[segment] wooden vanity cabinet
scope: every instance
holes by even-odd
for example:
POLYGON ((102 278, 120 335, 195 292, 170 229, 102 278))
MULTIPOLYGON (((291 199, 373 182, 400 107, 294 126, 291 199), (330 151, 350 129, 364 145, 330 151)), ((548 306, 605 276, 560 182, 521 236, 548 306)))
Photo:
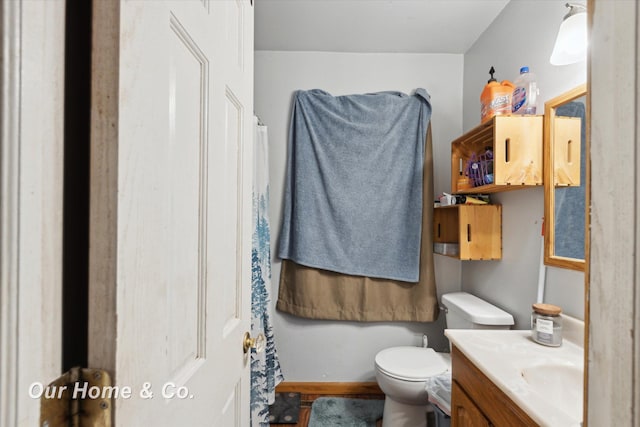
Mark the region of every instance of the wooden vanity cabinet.
POLYGON ((501 205, 453 205, 451 206, 439 207, 434 209, 434 249, 437 253, 438 244, 442 243, 459 244, 458 254, 439 253, 463 260, 494 260, 501 259, 502 252, 501 225, 501 205))
POLYGON ((451 427, 537 427, 538 425, 464 355, 453 345, 451 356, 452 360, 452 380, 451 427))
POLYGON ((451 426, 478 427, 489 427, 493 425, 488 420, 477 405, 471 400, 460 386, 455 382, 453 382, 452 387, 451 426))

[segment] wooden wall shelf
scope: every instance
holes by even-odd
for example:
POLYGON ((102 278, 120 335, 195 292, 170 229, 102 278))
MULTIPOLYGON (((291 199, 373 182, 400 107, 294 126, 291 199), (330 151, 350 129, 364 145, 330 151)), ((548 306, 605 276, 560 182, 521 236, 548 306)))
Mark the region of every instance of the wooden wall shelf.
POLYGON ((441 243, 459 245, 459 250, 457 254, 442 254, 463 260, 494 260, 501 259, 502 251, 502 244, 501 205, 456 205, 434 208, 434 247, 441 243))
POLYGON ((543 116, 530 116, 510 115, 508 116, 495 116, 489 121, 476 127, 455 140, 451 144, 451 188, 453 194, 467 194, 490 193, 543 185, 543 116), (479 174, 482 184, 471 188, 458 188, 458 181, 461 169, 464 173, 468 161, 486 152, 488 147, 494 156, 491 165, 491 174, 479 174))

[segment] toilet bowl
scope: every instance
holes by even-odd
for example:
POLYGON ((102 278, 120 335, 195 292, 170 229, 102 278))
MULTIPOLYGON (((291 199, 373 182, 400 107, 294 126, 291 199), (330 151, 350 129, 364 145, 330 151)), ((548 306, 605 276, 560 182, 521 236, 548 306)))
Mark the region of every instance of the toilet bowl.
POLYGON ((430 409, 426 387, 426 379, 430 377, 444 373, 450 370, 450 355, 446 353, 438 353, 430 348, 404 346, 390 348, 380 351, 375 358, 375 373, 378 384, 385 395, 385 400, 383 416, 383 427, 418 427, 427 425, 427 413, 430 409))
MULTIPOLYGON (((426 387, 426 379, 451 370, 450 354, 446 353, 439 353, 430 348, 402 346, 388 348, 380 351, 375 357, 375 373, 378 384, 385 395, 383 418, 383 427, 425 427, 427 423, 427 413, 430 409, 426 387)), ((473 295, 463 292, 443 294, 442 298, 448 329, 509 329, 514 323, 513 317, 499 308, 473 295)))

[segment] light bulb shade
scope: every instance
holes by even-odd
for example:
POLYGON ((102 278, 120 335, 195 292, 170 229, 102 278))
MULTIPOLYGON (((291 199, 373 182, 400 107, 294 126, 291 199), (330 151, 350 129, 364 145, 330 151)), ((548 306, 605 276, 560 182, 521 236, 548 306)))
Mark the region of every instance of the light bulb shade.
POLYGON ((582 11, 577 13, 567 15, 560 26, 552 54, 549 61, 553 65, 566 65, 582 61, 586 59, 587 45, 587 16, 586 12, 582 11))

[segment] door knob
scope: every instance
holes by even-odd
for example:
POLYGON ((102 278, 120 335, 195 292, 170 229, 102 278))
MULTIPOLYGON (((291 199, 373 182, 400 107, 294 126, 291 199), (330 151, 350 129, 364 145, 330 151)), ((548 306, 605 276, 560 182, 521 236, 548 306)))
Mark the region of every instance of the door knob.
POLYGON ((263 333, 259 333, 256 338, 251 338, 250 332, 245 332, 243 339, 243 352, 246 353, 248 352, 250 348, 254 348, 258 354, 263 351, 265 347, 265 337, 263 333))

